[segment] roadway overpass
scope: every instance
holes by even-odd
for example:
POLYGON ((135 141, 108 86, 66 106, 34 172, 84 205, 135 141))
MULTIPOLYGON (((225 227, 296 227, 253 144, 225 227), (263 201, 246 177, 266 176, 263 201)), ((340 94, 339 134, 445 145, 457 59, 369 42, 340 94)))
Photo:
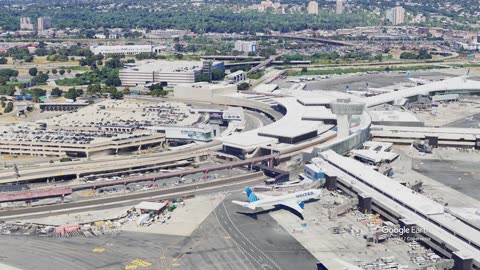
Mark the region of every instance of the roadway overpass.
POLYGON ((5 221, 22 216, 36 216, 40 215, 49 216, 54 212, 56 214, 70 213, 75 210, 82 211, 103 209, 117 207, 123 205, 131 205, 147 199, 169 199, 173 197, 191 196, 207 192, 212 192, 219 191, 226 188, 238 187, 240 188, 246 185, 254 183, 262 180, 266 177, 260 172, 254 172, 248 174, 230 177, 223 179, 216 180, 200 183, 188 184, 174 187, 157 189, 141 192, 137 192, 103 198, 99 198, 80 201, 43 206, 9 209, 0 211, 0 220, 5 221))
POLYGON ((339 46, 356 46, 352 43, 346 42, 347 41, 333 40, 320 38, 308 37, 297 35, 264 35, 266 36, 262 36, 262 38, 282 38, 299 40, 306 41, 310 41, 324 44, 328 45, 339 46))

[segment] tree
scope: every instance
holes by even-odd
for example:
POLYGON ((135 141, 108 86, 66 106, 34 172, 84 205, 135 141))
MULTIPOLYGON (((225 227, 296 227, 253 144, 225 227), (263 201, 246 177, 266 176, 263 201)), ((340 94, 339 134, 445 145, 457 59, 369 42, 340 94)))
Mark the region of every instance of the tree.
POLYGON ((155 89, 154 89, 150 91, 150 95, 158 97, 162 96, 162 97, 167 95, 168 91, 162 89, 164 88, 157 88, 155 89))
POLYGON ((13 104, 12 102, 8 102, 8 103, 5 108, 4 111, 4 113, 8 113, 12 111, 13 111, 13 104))
POLYGON ((56 75, 58 73, 57 69, 52 69, 51 73, 52 71, 52 74, 56 75))
POLYGON ((59 73, 62 77, 65 73, 65 70, 64 69, 60 69, 59 73))
POLYGON ((121 81, 118 76, 119 75, 114 74, 110 74, 107 78, 105 82, 106 85, 109 86, 121 86, 121 81))
POLYGON ((28 72, 30 76, 34 76, 33 77, 37 75, 38 71, 36 67, 31 67, 33 68, 30 68, 28 72))
POLYGON ((72 69, 67 69, 67 74, 69 74, 70 75, 72 71, 70 70, 72 69))
POLYGON ((87 90, 87 94, 90 95, 96 95, 96 94, 101 92, 101 86, 98 84, 90 84, 89 86, 88 84, 87 90))
POLYGON ((123 99, 123 95, 124 95, 122 92, 118 91, 115 89, 116 90, 112 92, 110 96, 111 99, 123 99))
POLYGON ((197 77, 197 80, 200 82, 207 82, 209 81, 209 77, 208 74, 203 73, 201 74, 197 77))
POLYGON ((36 77, 33 78, 32 81, 38 84, 45 84, 49 78, 50 77, 46 74, 42 72, 39 72, 36 77))
POLYGON ((304 66, 301 70, 301 73, 307 73, 308 71, 309 70, 305 67, 304 66))
POLYGON ((6 104, 5 101, 1 100, 0 104, 2 108, 5 108, 6 104))
POLYGON ((58 97, 60 97, 62 95, 63 91, 64 90, 62 90, 57 87, 56 87, 52 89, 50 94, 53 96, 58 97))
POLYGON ((180 52, 184 51, 183 50, 183 45, 179 43, 176 43, 174 46, 175 51, 180 52))
MULTIPOLYGON (((9 96, 13 96, 15 93, 15 88, 12 86, 4 85, 6 86, 0 86, 0 94, 9 96)), ((3 96, 2 99, 4 98, 3 96)), ((6 97, 5 100, 6 102, 6 97)))
POLYGON ((250 87, 249 83, 245 82, 243 82, 237 85, 237 90, 246 90, 250 87))
POLYGON ((115 57, 105 62, 105 67, 107 68, 116 69, 114 68, 119 68, 123 67, 123 64, 118 57, 115 57))
POLYGON ((98 66, 102 66, 103 65, 103 61, 101 60, 97 60, 96 65, 98 66))
POLYGON ((36 97, 45 96, 46 94, 46 90, 39 88, 34 88, 27 90, 27 93, 32 94, 32 96, 36 97))
POLYGON ((223 80, 224 76, 224 72, 218 69, 214 69, 216 70, 213 70, 212 75, 212 80, 218 81, 219 80, 223 80))
POLYGON ((122 91, 123 94, 125 95, 129 95, 130 93, 130 89, 128 88, 124 88, 122 91))
POLYGON ((83 90, 74 88, 70 88, 64 95, 65 98, 67 99, 71 99, 75 101, 76 101, 77 97, 83 95, 83 90))
POLYGON ((0 60, 0 64, 7 64, 8 60, 4 57, 1 57, 0 60))

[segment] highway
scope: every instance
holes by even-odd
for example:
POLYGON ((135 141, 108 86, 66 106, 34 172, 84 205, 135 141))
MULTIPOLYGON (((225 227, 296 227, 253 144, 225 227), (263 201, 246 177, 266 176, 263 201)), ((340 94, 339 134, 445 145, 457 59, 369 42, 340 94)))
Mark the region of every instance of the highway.
POLYGON ((255 72, 259 70, 264 67, 268 66, 273 61, 277 58, 284 54, 278 54, 276 55, 270 56, 269 58, 263 61, 259 64, 248 71, 247 74, 250 74, 255 72))
POLYGON ((0 220, 6 221, 15 217, 24 216, 34 217, 45 216, 51 216, 53 211, 55 214, 70 213, 75 210, 85 211, 90 210, 96 210, 116 207, 124 205, 132 205, 138 202, 149 199, 154 199, 158 200, 197 194, 204 192, 211 193, 222 189, 226 187, 231 188, 238 186, 242 186, 260 181, 265 178, 261 172, 253 173, 219 180, 215 180, 201 183, 188 184, 169 188, 158 189, 149 191, 132 193, 125 195, 117 196, 67 203, 57 204, 45 206, 20 208, 11 209, 0 211, 0 220))
POLYGON ((354 44, 348 42, 336 40, 323 39, 319 38, 308 37, 295 35, 265 35, 264 38, 282 38, 295 39, 300 40, 317 42, 336 46, 354 46, 354 44))

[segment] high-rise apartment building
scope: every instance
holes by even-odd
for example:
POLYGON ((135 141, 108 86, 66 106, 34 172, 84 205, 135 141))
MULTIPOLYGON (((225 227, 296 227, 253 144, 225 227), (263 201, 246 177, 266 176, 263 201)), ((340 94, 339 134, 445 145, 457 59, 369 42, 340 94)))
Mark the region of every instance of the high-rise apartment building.
POLYGON ((246 41, 238 40, 235 42, 234 49, 241 52, 247 52, 245 53, 252 52, 256 52, 256 41, 246 41))
POLYGON ((336 14, 341 15, 339 14, 343 14, 344 8, 344 0, 336 0, 336 14))
POLYGON ((403 7, 399 6, 398 6, 386 11, 386 19, 390 21, 394 25, 398 25, 404 23, 405 19, 405 10, 403 7))
POLYGON ((38 20, 38 31, 42 31, 47 29, 51 27, 51 18, 47 17, 39 17, 38 20))
POLYGON ((318 15, 318 3, 315 1, 310 1, 308 5, 307 12, 308 10, 308 14, 313 14, 318 15))
POLYGON ((20 28, 23 30, 33 30, 34 28, 34 27, 31 21, 30 17, 21 17, 20 20, 20 28))

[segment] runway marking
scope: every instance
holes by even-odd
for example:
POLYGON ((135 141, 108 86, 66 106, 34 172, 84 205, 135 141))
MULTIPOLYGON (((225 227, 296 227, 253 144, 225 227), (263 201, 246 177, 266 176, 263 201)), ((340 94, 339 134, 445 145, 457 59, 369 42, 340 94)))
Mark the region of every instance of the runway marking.
POLYGON ((148 267, 152 265, 152 263, 148 262, 138 259, 135 260, 134 259, 131 263, 133 264, 131 265, 135 265, 143 267, 148 267))
POLYGON ((92 250, 92 252, 99 253, 106 251, 105 250, 105 248, 96 248, 92 250))
POLYGON ((224 236, 224 239, 231 239, 231 237, 229 236, 224 236))
POLYGON ((138 268, 138 265, 126 265, 125 268, 125 270, 134 270, 138 268))

